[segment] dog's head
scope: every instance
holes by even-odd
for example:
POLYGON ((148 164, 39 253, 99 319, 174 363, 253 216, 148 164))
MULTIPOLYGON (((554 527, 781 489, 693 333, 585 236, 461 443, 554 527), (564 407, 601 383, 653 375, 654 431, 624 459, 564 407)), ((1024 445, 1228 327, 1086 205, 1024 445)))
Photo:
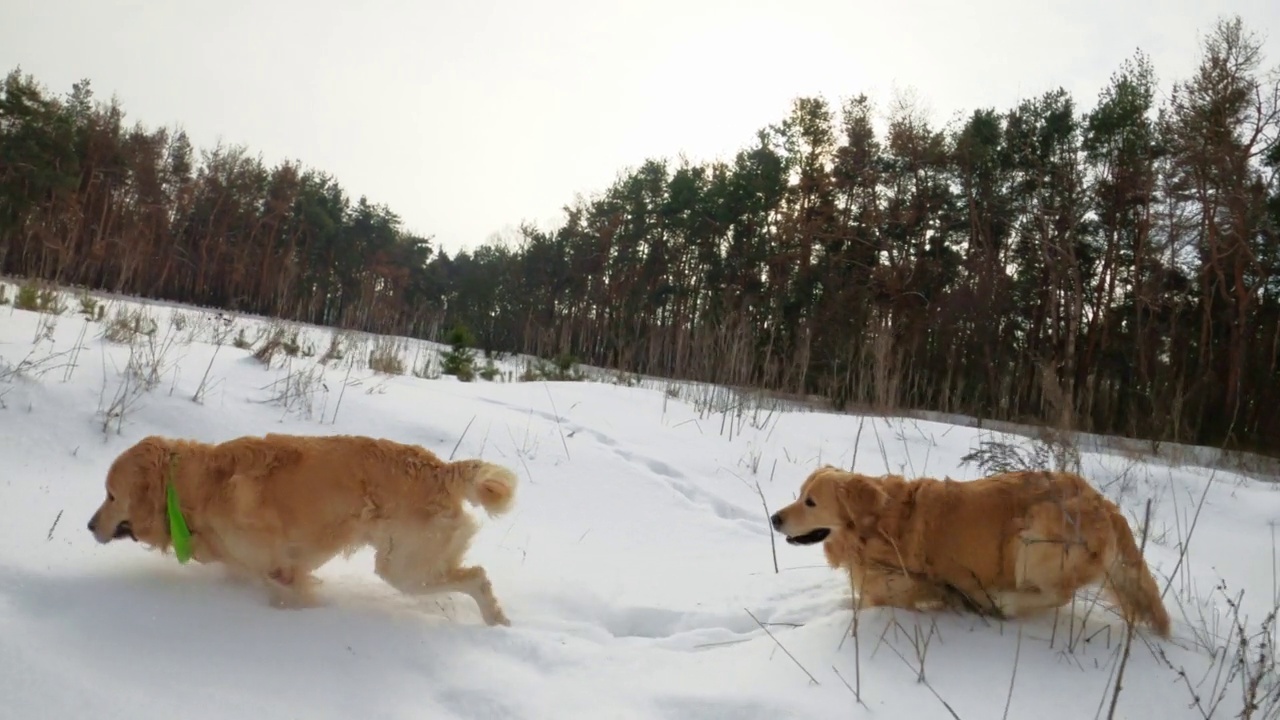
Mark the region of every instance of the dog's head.
POLYGON ((166 527, 164 480, 170 457, 170 443, 163 438, 154 436, 145 438, 119 455, 109 468, 106 480, 106 497, 87 524, 98 543, 107 543, 117 539, 126 538, 153 546, 163 546, 169 542, 166 527))
POLYGON ((809 545, 823 542, 833 533, 843 531, 865 532, 874 527, 876 515, 887 503, 887 496, 874 479, 830 466, 824 466, 810 474, 801 485, 799 499, 777 511, 770 519, 773 528, 786 536, 787 543, 795 545, 809 545))

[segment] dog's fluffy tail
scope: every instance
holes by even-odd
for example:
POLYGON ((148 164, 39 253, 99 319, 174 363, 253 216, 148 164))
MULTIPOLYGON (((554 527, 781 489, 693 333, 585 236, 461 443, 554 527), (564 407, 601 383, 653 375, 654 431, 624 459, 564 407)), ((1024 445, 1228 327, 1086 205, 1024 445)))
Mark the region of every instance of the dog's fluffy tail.
POLYGON ((1170 618, 1163 604, 1158 586, 1124 517, 1118 510, 1112 510, 1111 516, 1116 542, 1117 555, 1110 570, 1107 585, 1124 612, 1127 622, 1145 622, 1160 636, 1167 639, 1170 635, 1170 618))
POLYGON ((452 464, 460 473, 465 485, 465 497, 472 504, 482 508, 491 516, 501 515, 510 510, 514 500, 517 477, 511 470, 501 465, 480 460, 466 460, 452 464))

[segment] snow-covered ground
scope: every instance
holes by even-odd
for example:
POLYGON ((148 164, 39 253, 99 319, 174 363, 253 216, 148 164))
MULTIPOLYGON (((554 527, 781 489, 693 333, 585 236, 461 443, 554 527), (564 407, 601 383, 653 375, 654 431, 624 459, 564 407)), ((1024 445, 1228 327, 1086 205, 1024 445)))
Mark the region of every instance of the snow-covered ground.
MULTIPOLYGON (((826 566, 819 547, 793 547, 771 538, 760 495, 771 510, 791 501, 803 476, 825 461, 864 471, 973 478, 981 472, 959 461, 983 440, 1032 441, 953 425, 752 405, 726 414, 714 409, 724 390, 597 375, 597 382, 520 381, 524 358, 501 361, 497 382, 436 377, 438 345, 347 334, 343 356, 320 362, 335 333, 300 325, 297 357, 281 353, 267 366, 252 356, 269 323, 241 317, 226 325, 214 312, 112 300, 100 319, 86 320, 74 293, 61 316, 0 308, 0 715, 16 718, 255 718, 965 718, 1070 719, 1108 717, 1124 630, 1106 609, 1086 606, 1054 618, 1003 624, 967 617, 876 610, 859 615, 856 641, 847 579, 826 566), (420 444, 445 457, 482 457, 509 465, 521 478, 515 511, 482 527, 469 558, 486 567, 513 627, 486 627, 466 596, 408 599, 374 577, 368 551, 322 568, 324 607, 293 611, 272 609, 258 589, 227 583, 218 571, 145 551, 128 542, 97 546, 84 525, 102 497, 106 467, 121 450, 149 433, 219 441, 260 432, 359 433, 420 444), (108 340, 104 332, 139 308, 154 321, 154 334, 108 340), (370 351, 398 352, 406 374, 377 374, 367 368, 370 351)), ((1245 704, 1242 688, 1259 667, 1263 692, 1276 683, 1266 616, 1277 606, 1273 521, 1280 506, 1275 484, 1226 472, 1085 453, 1082 470, 1138 522, 1149 498, 1153 515, 1147 553, 1175 619, 1175 639, 1165 643, 1139 632, 1125 666, 1115 718, 1235 718, 1245 704), (1249 636, 1248 664, 1233 669, 1240 640, 1237 619, 1249 636)))

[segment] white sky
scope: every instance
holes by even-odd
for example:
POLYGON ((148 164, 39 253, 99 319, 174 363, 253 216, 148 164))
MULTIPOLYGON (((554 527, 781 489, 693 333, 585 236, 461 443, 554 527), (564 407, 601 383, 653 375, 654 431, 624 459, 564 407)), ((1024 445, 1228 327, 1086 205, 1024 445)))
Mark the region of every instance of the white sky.
POLYGON ((0 0, 0 73, 19 66, 59 94, 87 76, 100 100, 117 94, 129 118, 154 126, 181 123, 199 148, 222 141, 245 144, 269 164, 290 157, 334 174, 354 199, 364 194, 398 212, 413 232, 431 236, 447 251, 474 246, 526 219, 550 228, 574 196, 603 190, 623 168, 653 156, 725 157, 752 141, 755 130, 784 117, 796 95, 822 93, 836 106, 841 97, 866 92, 884 109, 896 89, 912 89, 939 121, 977 107, 1009 108, 1020 99, 1063 85, 1089 108, 1113 71, 1140 46, 1151 58, 1162 84, 1188 76, 1196 64, 1199 38, 1219 15, 1236 13, 1267 40, 1267 65, 1280 64, 1280 0, 1123 0, 896 0, 552 0, 443 2, 299 0, 141 1, 107 0, 0 0))

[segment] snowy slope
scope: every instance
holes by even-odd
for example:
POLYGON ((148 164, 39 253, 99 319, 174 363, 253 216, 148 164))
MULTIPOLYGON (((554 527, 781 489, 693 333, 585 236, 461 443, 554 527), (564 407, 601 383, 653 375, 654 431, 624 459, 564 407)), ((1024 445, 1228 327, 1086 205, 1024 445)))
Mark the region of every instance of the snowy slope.
MULTIPOLYGON (((317 364, 333 333, 301 326, 301 342, 316 352, 265 365, 230 343, 242 327, 252 342, 265 322, 240 318, 227 327, 211 312, 113 301, 101 320, 85 321, 70 293, 62 316, 0 308, 0 716, 19 718, 641 718, 967 718, 1106 718, 1124 629, 1101 607, 1041 620, 1002 625, 966 617, 869 610, 860 616, 855 644, 847 580, 824 564, 820 548, 776 544, 777 564, 757 485, 771 509, 791 501, 802 478, 822 461, 866 471, 975 477, 959 459, 992 434, 940 423, 778 410, 724 416, 708 410, 689 387, 601 382, 486 382, 372 373, 365 365, 378 340, 357 336, 343 358, 317 364), (101 499, 106 466, 126 446, 151 433, 215 440, 266 432, 370 434, 420 444, 445 457, 483 457, 509 465, 522 479, 515 512, 483 526, 469 558, 485 566, 513 627, 487 628, 465 595, 407 600, 376 580, 368 551, 322 568, 324 607, 299 611, 272 610, 258 589, 232 584, 212 567, 186 566, 128 543, 95 544, 84 524, 101 499), (101 338, 119 309, 143 308, 158 329, 130 344, 101 338)), ((1166 602, 1177 623, 1172 643, 1139 636, 1132 645, 1115 718, 1195 718, 1221 693, 1214 717, 1234 717, 1243 705, 1239 676, 1229 676, 1233 617, 1254 634, 1276 603, 1272 524, 1280 505, 1274 485, 1225 472, 1085 454, 1084 472, 1137 519, 1150 498, 1153 517, 1147 554, 1160 579, 1173 577, 1166 602), (1244 590, 1239 614, 1225 600, 1244 590), (1190 549, 1179 563, 1181 542, 1191 533, 1190 549)), ((440 349, 404 340, 397 347, 408 367, 440 349)), ((516 381, 523 366, 518 358, 505 366, 516 381)))

